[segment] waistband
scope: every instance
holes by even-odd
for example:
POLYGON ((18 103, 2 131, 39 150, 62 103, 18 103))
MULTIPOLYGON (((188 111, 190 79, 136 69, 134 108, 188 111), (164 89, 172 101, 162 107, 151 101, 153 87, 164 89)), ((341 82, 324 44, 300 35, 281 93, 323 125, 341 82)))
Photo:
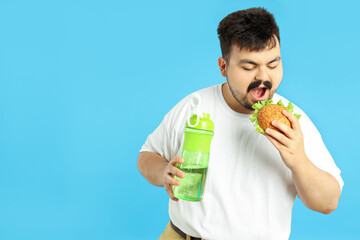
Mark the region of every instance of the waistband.
POLYGON ((173 223, 170 219, 170 223, 172 227, 175 231, 176 232, 184 239, 189 240, 204 240, 201 238, 193 237, 188 235, 181 230, 173 224, 173 223))

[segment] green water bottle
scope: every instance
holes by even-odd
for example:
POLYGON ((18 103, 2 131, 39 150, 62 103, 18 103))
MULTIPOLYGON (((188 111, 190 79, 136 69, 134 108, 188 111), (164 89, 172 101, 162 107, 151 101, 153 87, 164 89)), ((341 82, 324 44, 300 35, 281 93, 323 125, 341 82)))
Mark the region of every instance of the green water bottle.
POLYGON ((194 92, 190 98, 190 103, 191 107, 190 116, 187 120, 184 132, 184 142, 181 156, 184 160, 184 163, 176 166, 185 173, 185 178, 174 177, 180 181, 180 185, 173 187, 174 196, 180 199, 190 201, 201 201, 203 198, 209 161, 210 146, 212 138, 214 134, 214 124, 210 119, 210 114, 206 113, 200 113, 198 110, 201 100, 200 95, 194 92))

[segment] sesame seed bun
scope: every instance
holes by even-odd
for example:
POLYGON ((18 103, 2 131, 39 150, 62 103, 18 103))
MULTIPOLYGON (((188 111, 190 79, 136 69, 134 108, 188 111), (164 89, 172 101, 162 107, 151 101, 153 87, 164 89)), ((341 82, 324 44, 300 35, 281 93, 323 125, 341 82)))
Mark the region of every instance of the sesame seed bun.
POLYGON ((270 128, 278 131, 279 130, 270 123, 274 120, 278 120, 278 121, 283 123, 290 127, 291 127, 291 124, 289 120, 282 113, 283 110, 286 110, 286 108, 282 106, 275 104, 271 104, 263 107, 259 110, 257 116, 257 120, 260 126, 264 131, 268 128, 270 128))

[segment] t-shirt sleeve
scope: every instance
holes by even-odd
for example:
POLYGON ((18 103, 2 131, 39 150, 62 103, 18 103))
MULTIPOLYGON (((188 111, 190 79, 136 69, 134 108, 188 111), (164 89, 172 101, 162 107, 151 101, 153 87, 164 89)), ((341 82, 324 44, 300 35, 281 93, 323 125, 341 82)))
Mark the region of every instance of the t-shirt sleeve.
POLYGON ((304 144, 305 152, 307 156, 316 166, 322 170, 327 172, 333 176, 339 183, 341 191, 344 184, 343 180, 340 175, 341 171, 336 165, 331 155, 325 145, 321 136, 321 135, 315 126, 305 113, 302 112, 300 122, 303 133, 304 140, 304 144))
POLYGON ((188 97, 185 97, 168 112, 160 124, 155 130, 155 131, 148 136, 145 142, 140 151, 141 152, 145 151, 154 152, 159 154, 166 159, 170 161, 172 157, 178 154, 181 147, 182 140, 185 123, 187 114, 189 110, 187 102, 188 102, 188 97))
POLYGON ((159 154, 163 157, 169 161, 171 157, 169 153, 169 151, 171 148, 168 143, 169 143, 169 135, 167 131, 168 131, 166 125, 166 118, 164 118, 160 125, 159 125, 153 133, 148 136, 146 141, 144 145, 142 147, 140 151, 141 152, 145 151, 154 152, 159 154))

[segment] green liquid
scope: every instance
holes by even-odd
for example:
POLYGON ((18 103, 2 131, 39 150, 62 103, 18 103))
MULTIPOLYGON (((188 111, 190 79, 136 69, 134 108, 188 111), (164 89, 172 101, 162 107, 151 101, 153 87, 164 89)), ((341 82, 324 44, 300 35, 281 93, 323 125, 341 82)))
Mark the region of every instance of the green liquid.
POLYGON ((187 166, 178 165, 179 169, 185 173, 185 178, 181 179, 182 178, 174 177, 180 181, 180 185, 173 188, 174 194, 175 197, 181 199, 189 201, 201 201, 203 198, 205 184, 207 172, 208 168, 196 165, 185 165, 187 166))

